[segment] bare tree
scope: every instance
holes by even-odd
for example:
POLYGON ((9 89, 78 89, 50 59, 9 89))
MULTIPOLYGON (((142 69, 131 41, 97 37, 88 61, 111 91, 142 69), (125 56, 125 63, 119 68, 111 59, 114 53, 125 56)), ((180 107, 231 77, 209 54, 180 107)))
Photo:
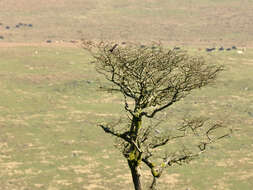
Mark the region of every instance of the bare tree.
POLYGON ((208 125, 205 119, 201 118, 197 118, 190 120, 185 119, 183 123, 177 128, 173 134, 163 134, 158 131, 158 124, 150 124, 143 127, 143 120, 151 120, 158 116, 157 114, 184 98, 194 90, 205 86, 213 82, 219 73, 223 70, 222 66, 207 63, 202 57, 194 57, 181 50, 172 50, 164 48, 161 44, 156 44, 155 48, 141 47, 135 44, 126 44, 122 45, 110 43, 95 43, 88 41, 84 41, 84 48, 90 52, 97 64, 97 72, 103 75, 113 86, 104 86, 103 88, 109 91, 119 92, 123 95, 124 101, 124 107, 129 118, 127 122, 120 121, 113 124, 102 124, 98 125, 106 132, 118 138, 117 146, 121 151, 128 163, 130 169, 135 190, 142 190, 140 168, 141 164, 145 164, 151 171, 153 179, 150 189, 155 189, 156 185, 156 181, 161 175, 165 168, 174 164, 179 164, 186 162, 203 153, 208 145, 228 135, 230 133, 214 133, 223 128, 223 124, 218 122, 208 125), (189 136, 192 135, 201 138, 197 146, 197 150, 193 151, 183 148, 180 152, 176 151, 165 154, 160 164, 155 164, 153 159, 155 150, 167 145, 171 141, 189 136), (124 124, 123 128, 118 129, 118 127, 124 124))

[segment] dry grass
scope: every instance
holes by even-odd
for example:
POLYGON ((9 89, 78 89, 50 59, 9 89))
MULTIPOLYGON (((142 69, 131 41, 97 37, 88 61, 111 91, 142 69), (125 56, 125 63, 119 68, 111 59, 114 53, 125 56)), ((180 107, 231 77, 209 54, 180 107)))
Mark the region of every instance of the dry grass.
POLYGON ((84 1, 80 0, 67 1, 47 0, 43 1, 35 0, 25 0, 21 1, 9 0, 2 0, 0 3, 1 11, 0 15, 2 26, 0 26, 0 35, 5 36, 4 42, 27 42, 32 43, 36 42, 40 43, 49 40, 61 42, 68 42, 72 40, 79 40, 80 38, 91 39, 106 39, 120 41, 138 41, 142 42, 159 40, 166 44, 175 45, 200 46, 232 46, 230 45, 253 47, 253 41, 252 34, 253 28, 251 21, 253 18, 253 4, 249 0, 233 1, 217 1, 207 0, 201 1, 197 0, 183 1, 176 2, 171 0, 167 1, 161 0, 157 1, 143 0, 136 1, 128 0, 120 0, 116 1, 110 0, 88 0, 84 1), (26 27, 14 28, 18 22, 34 24, 32 28, 26 27), (3 28, 8 25, 12 28, 9 30, 3 28))
MULTIPOLYGON (((207 154, 187 165, 169 168, 160 180, 159 189, 163 189, 220 190, 224 189, 235 190, 251 190, 253 186, 252 180, 253 166, 252 144, 253 127, 253 79, 253 51, 249 48, 242 54, 237 54, 236 51, 204 53, 203 48, 222 45, 227 47, 231 45, 253 47, 252 33, 253 5, 250 0, 234 1, 224 0, 220 1, 206 0, 201 1, 143 0, 136 1, 130 0, 85 0, 60 0, 19 0, 1 0, 0 5, 1 9, 0 16, 0 35, 5 37, 0 43, 0 184, 0 190, 40 189, 59 190, 80 189, 103 190, 130 189, 132 185, 126 162, 112 146, 113 140, 95 126, 99 122, 114 120, 124 113, 119 96, 98 91, 100 83, 104 80, 97 75, 89 58, 80 47, 79 38, 92 39, 105 39, 117 41, 129 41, 148 42, 161 40, 164 44, 186 46, 189 51, 196 54, 203 54, 207 59, 218 61, 225 64, 226 70, 221 76, 215 88, 207 88, 197 92, 168 110, 170 126, 183 117, 189 115, 205 115, 217 119, 225 119, 228 126, 235 130, 232 137, 212 147, 207 154), (32 23, 33 27, 14 28, 18 22, 32 23), (7 25, 11 26, 10 30, 4 29, 7 25), (45 43, 49 38, 53 43, 45 43)), ((145 186, 150 185, 149 171, 143 168, 145 186)))

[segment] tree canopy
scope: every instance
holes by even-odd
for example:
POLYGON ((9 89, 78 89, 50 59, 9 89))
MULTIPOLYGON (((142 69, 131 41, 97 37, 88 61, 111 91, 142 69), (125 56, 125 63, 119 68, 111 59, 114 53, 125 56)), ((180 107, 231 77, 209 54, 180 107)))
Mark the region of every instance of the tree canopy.
POLYGON ((90 52, 96 64, 96 68, 97 72, 103 75, 112 85, 103 87, 105 90, 119 92, 124 96, 124 107, 130 116, 123 130, 116 130, 117 126, 122 122, 117 122, 113 125, 99 125, 105 132, 121 139, 118 147, 128 162, 132 175, 133 182, 136 190, 141 189, 139 166, 143 163, 150 168, 153 178, 151 188, 155 189, 156 179, 160 177, 164 168, 175 163, 180 163, 189 160, 205 151, 207 145, 227 136, 229 133, 215 134, 212 132, 224 127, 221 123, 217 122, 207 126, 206 119, 201 118, 189 119, 185 119, 181 126, 177 128, 178 133, 167 135, 153 135, 157 125, 153 124, 147 126, 143 126, 143 118, 151 120, 155 118, 157 113, 164 110, 188 95, 194 90, 201 88, 212 83, 223 69, 223 66, 209 63, 203 57, 191 56, 185 51, 169 49, 164 47, 159 43, 154 46, 140 46, 136 44, 120 44, 100 42, 101 43, 95 43, 88 41, 84 41, 84 48, 90 52), (196 136, 200 136, 200 132, 205 138, 197 145, 199 151, 194 153, 184 149, 180 155, 172 153, 164 156, 162 163, 158 165, 154 164, 151 160, 154 154, 153 150, 166 144, 174 139, 182 138, 186 137, 190 133, 196 136))

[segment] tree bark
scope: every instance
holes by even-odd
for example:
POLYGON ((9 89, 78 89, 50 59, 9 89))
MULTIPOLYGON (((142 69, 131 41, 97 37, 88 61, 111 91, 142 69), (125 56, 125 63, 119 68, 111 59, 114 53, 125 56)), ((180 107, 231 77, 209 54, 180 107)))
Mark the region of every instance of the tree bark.
POLYGON ((141 182, 140 179, 141 175, 137 164, 136 165, 135 161, 132 161, 128 160, 128 164, 131 171, 133 183, 134 183, 135 190, 142 190, 141 182))
POLYGON ((150 190, 156 190, 156 178, 154 176, 153 179, 152 183, 150 187, 150 190))

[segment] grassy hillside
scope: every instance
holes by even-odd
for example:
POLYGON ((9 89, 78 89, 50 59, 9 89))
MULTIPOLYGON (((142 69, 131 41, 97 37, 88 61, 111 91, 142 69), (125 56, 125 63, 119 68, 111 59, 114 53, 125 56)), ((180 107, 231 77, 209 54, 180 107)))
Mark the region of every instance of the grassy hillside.
MULTIPOLYGON (((86 54, 83 50, 74 48, 22 47, 13 47, 0 50, 0 86, 1 90, 0 105, 0 189, 95 189, 129 189, 131 182, 126 163, 119 153, 112 146, 113 139, 102 132, 95 124, 100 121, 114 119, 125 113, 121 106, 119 96, 98 91, 99 85, 102 80, 96 73, 86 54)), ((168 110, 169 117, 173 119, 167 121, 173 123, 187 115, 206 115, 216 119, 225 119, 228 126, 233 127, 234 131, 233 137, 213 146, 208 153, 188 165, 169 168, 161 180, 159 189, 184 189, 188 187, 197 190, 230 189, 228 190, 246 189, 250 190, 253 186, 252 179, 253 167, 252 140, 253 130, 252 126, 253 122, 253 81, 252 77, 253 69, 253 51, 247 51, 243 56, 233 52, 215 53, 207 56, 225 64, 227 69, 220 78, 215 88, 207 88, 196 92, 192 95, 168 110)), ((146 178, 144 183, 149 184, 146 178)))
MULTIPOLYGON (((226 69, 220 76, 215 87, 208 87, 194 93, 168 110, 168 126, 174 125, 184 117, 190 115, 197 116, 202 115, 217 119, 223 119, 234 131, 232 137, 212 146, 206 154, 187 165, 168 168, 159 182, 158 190, 184 190, 188 187, 192 190, 253 190, 253 79, 253 34, 253 5, 252 0, 182 0, 178 1, 166 0, 116 0, 68 0, 0 0, 0 143, 0 190, 32 190, 37 189, 60 190, 77 190, 81 189, 94 190, 128 190, 132 185, 126 162, 113 146, 113 139, 96 126, 97 122, 114 120, 124 114, 120 96, 116 94, 107 94, 99 90, 100 84, 106 81, 97 74, 88 55, 76 42, 81 39, 103 39, 117 41, 133 41, 142 43, 161 40, 166 46, 184 46, 190 53, 202 55, 208 60, 224 64, 226 69), (233 46, 248 48, 243 54, 238 54, 236 50, 205 52, 203 48, 220 46, 229 47, 233 46)), ((150 182, 147 175, 144 180, 146 187, 150 182)), ((149 174, 145 167, 143 172, 149 174)))
POLYGON ((3 25, 0 28, 0 34, 5 37, 4 41, 11 42, 37 42, 49 40, 58 41, 64 40, 68 41, 82 38, 89 39, 104 39, 128 41, 155 41, 160 40, 167 44, 174 45, 203 45, 207 46, 222 45, 253 46, 253 40, 252 34, 253 28, 252 22, 253 16, 253 4, 251 0, 230 1, 226 0, 183 0, 179 1, 167 0, 160 0, 156 1, 148 0, 140 0, 136 1, 130 0, 74 0, 70 1, 66 0, 46 0, 42 1, 38 0, 2 0, 0 3, 1 10, 0 15, 0 21, 3 25), (18 23, 28 24, 32 24, 32 27, 26 27, 22 26, 15 28, 18 23), (10 29, 6 30, 5 26, 10 26, 10 29))

